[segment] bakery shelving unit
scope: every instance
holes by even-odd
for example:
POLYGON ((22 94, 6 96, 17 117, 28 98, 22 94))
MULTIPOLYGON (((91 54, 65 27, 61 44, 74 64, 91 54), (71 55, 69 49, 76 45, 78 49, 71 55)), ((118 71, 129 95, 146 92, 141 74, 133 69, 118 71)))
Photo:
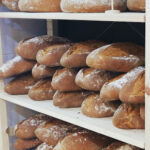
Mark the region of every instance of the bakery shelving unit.
MULTIPOLYGON (((136 146, 142 148, 146 150, 150 150, 150 141, 149 143, 150 135, 150 110, 149 112, 150 104, 150 96, 146 95, 146 127, 145 131, 143 130, 123 130, 115 128, 112 124, 111 118, 95 119, 86 117, 82 115, 79 108, 67 109, 60 109, 53 106, 51 101, 47 101, 39 102, 33 101, 26 96, 25 95, 15 96, 10 95, 6 94, 3 90, 3 81, 0 81, 0 134, 0 150, 9 150, 9 142, 8 137, 5 131, 7 127, 7 115, 6 102, 14 103, 22 107, 28 108, 38 112, 40 112, 62 120, 69 122, 88 129, 108 136, 119 140, 136 146)), ((150 37, 150 1, 147 1, 146 13, 124 13, 116 14, 94 13, 85 13, 81 14, 73 13, 35 13, 13 12, 0 12, 0 18, 6 18, 29 19, 35 19, 58 20, 77 20, 98 21, 104 21, 127 22, 133 22, 144 23, 146 26, 146 81, 146 85, 150 88, 150 63, 149 59, 150 53, 149 48, 150 50, 150 41, 149 43, 150 37)), ((2 64, 2 47, 0 42, 0 61, 2 64)), ((51 22, 48 23, 51 25, 51 22)), ((1 37, 0 40, 1 42, 1 37)))

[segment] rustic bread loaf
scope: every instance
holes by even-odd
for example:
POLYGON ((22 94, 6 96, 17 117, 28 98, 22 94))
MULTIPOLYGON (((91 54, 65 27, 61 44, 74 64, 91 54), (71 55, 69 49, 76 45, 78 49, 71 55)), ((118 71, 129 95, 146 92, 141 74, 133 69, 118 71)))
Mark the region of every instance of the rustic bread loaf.
POLYGON ((51 68, 44 65, 41 65, 37 63, 37 65, 36 63, 32 70, 32 76, 36 79, 38 80, 44 78, 53 76, 54 72, 55 74, 56 68, 51 68))
POLYGON ((105 45, 105 43, 98 41, 94 41, 90 40, 90 41, 81 42, 73 44, 69 49, 69 50, 65 52, 60 61, 61 65, 68 68, 78 67, 82 67, 86 66, 86 58, 91 51, 95 50, 95 49, 105 45))
POLYGON ((144 67, 138 67, 125 74, 119 76, 105 83, 102 88, 100 92, 100 98, 105 101, 117 100, 119 99, 119 95, 120 91, 124 85, 128 83, 129 81, 133 79, 137 76, 144 71, 144 67))
POLYGON ((78 71, 79 70, 64 68, 62 69, 58 69, 53 76, 52 81, 52 85, 55 90, 64 91, 77 91, 82 89, 80 87, 76 85, 75 80, 76 75, 78 71))
POLYGON ((20 75, 15 78, 6 85, 4 89, 6 93, 7 92, 8 94, 15 95, 21 95, 28 94, 29 89, 37 82, 35 81, 30 73, 25 73, 27 74, 20 75))
POLYGON ((112 121, 113 121, 114 126, 115 126, 122 129, 144 129, 145 127, 145 123, 143 119, 141 118, 140 113, 140 105, 127 104, 123 104, 119 106, 119 107, 114 114, 112 121))
MULTIPOLYGON (((85 0, 87 1, 83 0, 61 0, 61 7, 62 11, 67 12, 77 12, 81 13, 85 12, 89 13, 98 12, 105 12, 106 10, 110 10, 111 8, 111 0, 103 1, 105 0, 85 0)), ((114 8, 121 11, 125 11, 126 9, 126 0, 114 0, 114 8)))
POLYGON ((145 103, 145 71, 142 72, 138 75, 134 77, 136 78, 133 78, 128 82, 124 85, 120 91, 119 95, 119 99, 123 102, 127 103, 131 103, 135 104, 140 103, 145 103))
POLYGON ((56 106, 63 108, 67 108, 80 107, 85 98, 91 94, 93 92, 85 91, 69 92, 62 92, 58 91, 54 94, 53 99, 53 104, 56 106))
POLYGON ((86 60, 87 65, 93 68, 105 70, 109 71, 126 72, 127 72, 134 68, 144 64, 145 62, 145 52, 144 47, 131 43, 112 43, 114 44, 107 45, 102 47, 95 50, 89 54, 86 60))
POLYGON ((129 10, 134 11, 145 11, 145 8, 146 0, 127 0, 127 6, 129 10))
POLYGON ((112 72, 108 72, 103 70, 101 70, 90 68, 84 68, 80 70, 77 74, 75 79, 75 83, 80 87, 87 90, 97 91, 101 91, 100 90, 104 83, 113 78, 117 75, 116 74, 112 72))
POLYGON ((12 76, 20 74, 26 72, 31 71, 36 62, 34 61, 26 60, 20 57, 21 56, 17 56, 12 59, 8 61, 0 67, 0 78, 5 78, 12 77, 12 76))
POLYGON ((51 67, 56 66, 60 66, 60 60, 63 54, 69 49, 70 45, 71 44, 54 44, 56 45, 52 45, 42 49, 38 51, 37 55, 36 56, 37 61, 40 65, 41 64, 51 67))
POLYGON ((95 94, 88 96, 84 101, 82 104, 82 113, 87 116, 96 118, 100 118, 113 116, 114 113, 120 104, 121 103, 115 102, 104 102, 100 99, 98 94, 95 94))
POLYGON ((140 115, 143 120, 145 120, 145 105, 141 105, 140 108, 140 115))
POLYGON ((58 37, 53 37, 46 35, 42 35, 44 36, 40 36, 32 38, 25 39, 19 42, 19 44, 17 45, 15 50, 17 54, 23 57, 23 58, 36 60, 36 55, 39 50, 51 45, 58 44, 63 44, 67 42, 68 42, 68 40, 64 38, 58 37))
POLYGON ((45 143, 43 143, 37 147, 36 150, 53 150, 53 146, 49 146, 45 143))
POLYGON ((19 11, 18 4, 19 0, 2 0, 2 2, 5 6, 11 10, 15 11, 19 11))
POLYGON ((42 79, 39 81, 30 89, 28 94, 31 99, 39 101, 46 100, 52 100, 53 96, 55 92, 55 91, 51 85, 51 79, 45 78, 47 79, 42 79))

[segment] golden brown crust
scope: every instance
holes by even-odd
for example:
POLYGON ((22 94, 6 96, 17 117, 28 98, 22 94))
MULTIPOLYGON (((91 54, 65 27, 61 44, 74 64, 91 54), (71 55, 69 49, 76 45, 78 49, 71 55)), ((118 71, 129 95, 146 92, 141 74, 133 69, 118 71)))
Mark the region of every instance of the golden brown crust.
POLYGON ((62 69, 57 70, 53 76, 52 81, 52 85, 54 89, 61 91, 76 91, 81 90, 81 88, 75 84, 75 79, 77 72, 77 70, 73 69, 64 68, 62 69))
POLYGON ((6 78, 21 74, 22 73, 26 72, 31 71, 36 62, 34 61, 26 60, 20 57, 21 56, 17 56, 12 59, 3 64, 0 68, 0 78, 6 78))
POLYGON ((40 65, 41 64, 51 67, 56 66, 60 66, 60 60, 63 54, 69 49, 70 45, 71 44, 54 44, 56 45, 49 46, 38 51, 38 52, 36 56, 37 61, 40 65))
POLYGON ((51 85, 51 79, 45 78, 47 79, 42 79, 39 81, 30 89, 28 94, 31 99, 39 101, 42 100, 52 100, 53 96, 55 92, 55 91, 51 85))
POLYGON ((73 44, 69 49, 69 50, 65 52, 60 61, 61 65, 68 68, 81 67, 87 66, 86 65, 86 58, 90 52, 97 48, 102 46, 106 44, 105 43, 97 41, 94 41, 90 40, 92 41, 87 41, 73 44))
POLYGON ((113 116, 114 113, 120 104, 121 103, 115 102, 104 102, 100 99, 98 94, 95 94, 88 96, 84 101, 82 104, 82 113, 87 116, 96 118, 100 118, 113 116))
POLYGON ((113 117, 113 122, 114 126, 119 127, 117 128, 128 129, 144 129, 145 127, 145 123, 143 119, 141 118, 140 113, 140 105, 124 104, 122 104, 116 111, 113 117))
POLYGON ((140 115, 143 120, 145 120, 145 105, 141 105, 140 110, 140 115))
POLYGON ((91 94, 92 92, 87 91, 75 92, 64 92, 56 91, 56 93, 54 95, 53 100, 53 104, 56 106, 63 108, 67 108, 80 107, 85 98, 91 94))
POLYGON ((145 8, 146 0, 127 0, 127 6, 129 10, 134 11, 145 11, 145 8))
POLYGON ((6 93, 7 92, 8 94, 15 95, 19 95, 28 94, 29 89, 33 86, 36 82, 30 73, 25 73, 27 74, 20 75, 18 76, 7 84, 4 89, 6 93))
POLYGON ((54 147, 53 146, 49 146, 45 143, 43 143, 37 147, 36 150, 53 150, 54 147))
POLYGON ((114 44, 107 45, 97 49, 89 54, 86 60, 87 65, 93 68, 105 70, 112 71, 123 72, 127 72, 134 68, 144 64, 145 62, 145 52, 144 47, 131 43, 112 43, 114 44))
POLYGON ((19 0, 2 0, 2 2, 5 6, 11 10, 15 11, 19 11, 18 4, 19 0))

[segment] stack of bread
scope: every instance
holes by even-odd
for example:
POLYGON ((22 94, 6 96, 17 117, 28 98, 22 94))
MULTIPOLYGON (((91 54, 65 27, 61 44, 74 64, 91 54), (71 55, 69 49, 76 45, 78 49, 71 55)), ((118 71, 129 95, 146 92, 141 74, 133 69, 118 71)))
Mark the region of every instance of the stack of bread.
MULTIPOLYGON (((140 149, 131 145, 125 143, 119 142, 102 135, 93 132, 76 126, 70 124, 47 116, 42 114, 38 114, 20 122, 15 128, 11 128, 11 134, 14 135, 19 138, 15 142, 14 146, 16 150, 123 150, 121 149, 128 150, 140 150, 140 149), (12 133, 14 130, 13 134, 12 133)), ((8 127, 8 132, 10 135, 10 131, 8 127)))

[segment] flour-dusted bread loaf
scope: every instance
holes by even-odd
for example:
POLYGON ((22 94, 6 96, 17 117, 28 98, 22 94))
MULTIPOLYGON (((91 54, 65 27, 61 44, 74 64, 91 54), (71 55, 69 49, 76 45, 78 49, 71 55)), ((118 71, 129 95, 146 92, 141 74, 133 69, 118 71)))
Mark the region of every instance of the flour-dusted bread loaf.
POLYGON ((55 90, 64 91, 77 91, 82 89, 80 87, 76 85, 75 80, 76 75, 78 71, 79 70, 64 68, 62 69, 58 69, 53 76, 52 81, 52 85, 55 90))
POLYGON ((100 98, 105 101, 117 100, 119 99, 119 95, 120 91, 124 85, 128 83, 129 81, 133 79, 144 71, 144 67, 138 67, 134 69, 127 73, 114 78, 114 79, 111 80, 105 83, 102 88, 100 92, 100 98))
POLYGON ((61 12, 60 3, 61 0, 19 0, 19 8, 21 11, 34 12, 61 12))
POLYGON ((145 120, 145 105, 141 105, 140 108, 140 115, 143 120, 145 120))
POLYGON ((42 79, 39 81, 34 85, 33 85, 31 89, 30 89, 28 94, 30 98, 37 101, 48 100, 52 100, 53 96, 55 92, 55 91, 51 85, 51 79, 45 78, 47 79, 42 79))
POLYGON ((126 72, 127 72, 134 68, 144 64, 145 62, 145 51, 144 47, 131 43, 112 43, 114 44, 107 45, 102 47, 95 50, 89 54, 86 60, 86 62, 88 66, 93 68, 105 70, 109 71, 126 72))
POLYGON ((144 129, 145 127, 145 121, 141 118, 140 113, 140 105, 126 104, 128 103, 124 104, 123 104, 119 106, 119 107, 114 114, 112 121, 113 121, 114 126, 115 126, 122 129, 144 129))
POLYGON ((146 1, 147 0, 127 0, 127 6, 129 10, 134 11, 145 11, 146 1))
POLYGON ((28 94, 29 89, 33 86, 36 82, 32 76, 31 73, 25 73, 27 74, 20 75, 16 77, 6 85, 4 89, 6 93, 7 92, 8 94, 15 95, 21 95, 28 94))
POLYGON ((111 139, 108 138, 102 135, 99 135, 95 133, 88 131, 79 131, 81 132, 77 132, 69 135, 64 138, 63 140, 59 141, 59 142, 54 148, 54 150, 100 150, 107 146, 107 145, 111 143, 111 139))
POLYGON ((35 148, 42 143, 39 139, 35 138, 36 139, 30 139, 26 140, 22 139, 17 139, 14 145, 15 150, 28 150, 34 148, 35 148))
POLYGON ((60 66, 60 60, 63 54, 69 49, 70 45, 71 44, 65 43, 67 44, 57 44, 49 46, 38 51, 37 55, 36 56, 37 61, 40 65, 41 64, 51 67, 58 66, 60 66))
POLYGON ((103 42, 91 40, 88 41, 76 43, 71 46, 68 51, 65 52, 60 61, 61 65, 68 68, 78 67, 82 67, 86 66, 86 58, 90 52, 96 49, 105 45, 105 43, 103 42))
POLYGON ((63 44, 70 41, 67 40, 67 39, 59 37, 54 37, 46 35, 42 35, 44 36, 41 36, 30 38, 25 39, 19 42, 19 44, 17 45, 15 50, 17 54, 23 57, 23 58, 36 60, 36 55, 39 50, 51 45, 58 44, 63 44))
POLYGON ((36 63, 32 70, 32 74, 34 78, 38 80, 44 78, 53 76, 54 72, 55 74, 56 68, 52 67, 48 67, 44 65, 41 65, 37 63, 37 65, 36 63))
POLYGON ((18 4, 19 0, 2 0, 2 2, 5 6, 11 10, 15 11, 19 11, 18 4))
POLYGON ((137 75, 124 85, 120 91, 119 95, 119 99, 123 102, 128 103, 138 104, 136 103, 145 103, 145 71, 142 72, 138 75, 137 75))
POLYGON ((80 70, 76 76, 75 81, 76 84, 80 87, 87 90, 97 91, 101 91, 100 90, 104 83, 115 77, 116 75, 115 73, 102 70, 95 69, 91 68, 84 68, 80 70))
POLYGON ((56 106, 63 108, 67 108, 80 107, 85 98, 91 94, 93 93, 88 91, 84 91, 68 92, 62 92, 58 91, 54 94, 53 99, 53 104, 56 106))
MULTIPOLYGON (((111 0, 106 0, 108 1, 104 0, 61 0, 61 7, 62 11, 67 12, 77 12, 81 13, 85 12, 89 13, 98 12, 105 12, 106 10, 110 10, 111 8, 111 0)), ((121 11, 125 11, 126 9, 126 0, 114 0, 114 8, 121 11)))
POLYGON ((88 96, 84 101, 82 104, 82 113, 87 116, 96 118, 100 118, 113 116, 114 113, 120 104, 121 103, 115 102, 117 101, 113 102, 104 102, 99 98, 99 94, 95 94, 88 96))
POLYGON ((53 146, 49 146, 45 143, 43 143, 37 147, 36 150, 53 150, 54 147, 53 146))
POLYGON ((19 56, 17 56, 12 59, 8 61, 0 67, 0 78, 5 78, 12 77, 12 76, 20 74, 26 72, 31 71, 36 62, 34 61, 26 60, 19 56))

